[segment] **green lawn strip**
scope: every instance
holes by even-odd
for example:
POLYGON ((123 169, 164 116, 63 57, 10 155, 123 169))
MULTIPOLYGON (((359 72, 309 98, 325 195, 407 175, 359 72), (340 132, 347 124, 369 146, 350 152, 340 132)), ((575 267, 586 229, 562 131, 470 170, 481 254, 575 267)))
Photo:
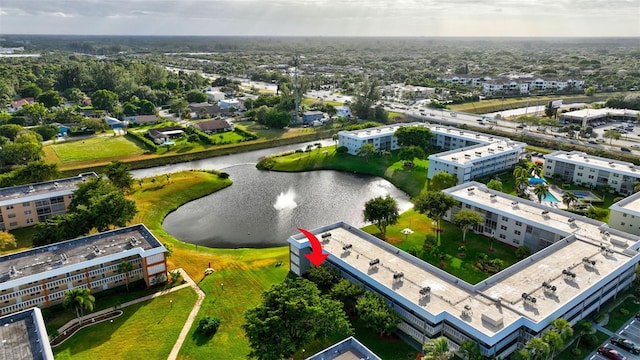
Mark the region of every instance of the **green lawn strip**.
POLYGON ((275 264, 270 264, 266 266, 247 269, 228 269, 214 272, 199 283, 206 296, 195 322, 188 334, 180 353, 180 359, 245 359, 250 350, 249 344, 241 327, 244 323, 244 311, 261 303, 261 294, 273 284, 281 282, 289 271, 288 266, 275 266, 275 264), (196 333, 197 323, 204 316, 218 317, 222 321, 219 330, 212 338, 206 338, 196 333))
POLYGON ((91 160, 123 157, 125 156, 143 154, 145 150, 123 136, 109 136, 105 137, 95 137, 82 140, 61 143, 50 145, 63 164, 91 160))
POLYGON ((113 324, 107 321, 81 330, 58 347, 54 349, 56 359, 157 359, 166 358, 174 345, 185 322, 196 301, 197 296, 191 288, 186 288, 145 302, 122 308, 123 315, 113 320, 113 324))
MULTIPOLYGON (((587 355, 591 351, 595 350, 595 346, 593 349, 587 348, 585 344, 584 345, 584 340, 581 340, 581 344, 579 348, 581 349, 581 356, 577 356, 571 353, 571 350, 575 348, 575 343, 576 335, 570 341, 573 343, 563 351, 554 357, 555 360, 574 360, 578 358, 581 358, 587 355)), ((596 331, 594 335, 596 336, 596 344, 601 344, 610 338, 608 335, 600 331, 596 331)))
POLYGON ((329 105, 336 107, 344 105, 344 103, 342 102, 327 100, 323 100, 315 98, 307 97, 306 97, 302 99, 301 104, 302 105, 309 107, 317 103, 321 103, 329 105))
MULTIPOLYGON (((157 292, 180 284, 169 284, 161 286, 156 286, 148 288, 143 280, 139 280, 128 285, 130 290, 127 293, 125 285, 95 293, 94 295, 96 299, 93 312, 110 308, 157 292)), ((75 310, 71 309, 66 309, 60 304, 59 304, 43 310, 43 314, 48 333, 51 334, 69 321, 76 318, 75 310)), ((91 313, 85 312, 85 316, 91 313)))
MULTIPOLYGON (((438 258, 430 255, 428 250, 422 252, 421 258, 427 262, 471 284, 475 284, 484 280, 492 275, 479 269, 475 265, 478 260, 478 254, 485 253, 491 259, 497 258, 502 260, 505 268, 519 261, 515 255, 515 248, 497 240, 493 241, 493 251, 489 250, 491 246, 491 239, 468 231, 466 244, 462 243, 462 231, 454 225, 442 220, 441 225, 443 231, 441 235, 441 251, 445 254, 445 258, 438 258), (462 244, 466 247, 464 254, 458 250, 462 244)), ((422 249, 427 234, 433 234, 433 228, 432 221, 425 216, 418 213, 412 209, 401 214, 398 224, 391 226, 387 228, 387 241, 401 249, 407 251, 414 249, 422 249), (405 228, 413 229, 413 234, 406 236, 400 232, 405 228)), ((373 224, 363 228, 363 230, 374 235, 380 235, 378 230, 373 224)))
POLYGON ((589 97, 582 94, 558 95, 537 96, 517 98, 496 99, 484 100, 481 101, 450 105, 450 109, 456 111, 475 113, 479 114, 482 113, 494 112, 528 106, 540 106, 540 111, 544 111, 544 106, 549 102, 547 101, 562 99, 568 102, 592 102, 604 100, 613 95, 610 93, 604 93, 589 97))
POLYGON ((626 322, 634 316, 638 312, 640 312, 640 302, 638 302, 636 297, 630 296, 625 299, 621 304, 617 306, 609 312, 609 320, 604 327, 609 330, 615 332, 626 322), (621 312, 621 308, 626 310, 626 315, 621 312))
POLYGON ((426 188, 429 160, 416 160, 414 169, 408 170, 403 168, 402 162, 397 156, 397 152, 392 153, 389 157, 375 155, 366 160, 359 157, 347 154, 337 154, 335 145, 317 149, 307 152, 274 157, 276 163, 272 170, 276 171, 293 172, 316 170, 337 170, 378 176, 384 178, 414 197, 426 188))

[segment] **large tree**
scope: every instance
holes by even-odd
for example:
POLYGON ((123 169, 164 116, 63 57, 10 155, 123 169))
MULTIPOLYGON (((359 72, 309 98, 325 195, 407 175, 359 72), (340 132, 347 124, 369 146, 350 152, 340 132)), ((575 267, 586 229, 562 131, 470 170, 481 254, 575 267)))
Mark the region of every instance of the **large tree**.
POLYGON ((535 186, 533 191, 541 204, 542 200, 543 199, 544 199, 549 192, 549 186, 545 183, 541 183, 535 186))
POLYGON ((567 208, 571 208, 572 204, 578 202, 578 197, 573 192, 569 191, 565 191, 563 194, 562 198, 562 202, 567 208))
POLYGON ((400 321, 399 317, 395 312, 385 301, 380 295, 367 291, 358 300, 356 304, 356 309, 358 314, 358 318, 364 322, 367 328, 381 335, 389 334, 395 329, 400 321))
POLYGON ((307 274, 307 278, 315 284, 321 292, 326 293, 335 285, 340 281, 341 277, 339 272, 335 269, 325 264, 319 266, 315 266, 310 268, 307 274))
POLYGON ((416 158, 421 159, 425 159, 426 155, 424 151, 421 147, 415 146, 402 146, 400 151, 399 154, 399 158, 402 160, 407 161, 413 163, 414 159, 416 158))
POLYGON ((498 179, 491 179, 487 184, 487 188, 490 189, 502 192, 503 188, 503 186, 502 182, 498 179))
POLYGON ((118 106, 119 102, 119 98, 117 94, 109 90, 101 89, 93 93, 91 97, 93 107, 97 109, 104 110, 110 113, 114 113, 118 106))
POLYGON ((609 138, 610 140, 610 144, 611 146, 613 139, 618 140, 620 139, 622 135, 619 130, 609 129, 609 130, 605 130, 603 136, 605 138, 609 138))
POLYGON ((359 285, 357 285, 346 279, 342 278, 340 281, 331 288, 330 295, 333 299, 340 301, 344 305, 344 309, 347 314, 351 314, 355 313, 357 300, 363 295, 365 291, 363 287, 359 285))
POLYGON ((243 327, 251 348, 250 357, 254 357, 260 360, 278 360, 291 357, 296 351, 313 339, 322 339, 331 334, 350 335, 353 331, 341 304, 337 301, 320 296, 320 292, 313 283, 305 279, 288 277, 281 283, 274 285, 262 295, 262 300, 259 305, 246 311, 244 316, 246 322, 243 327))
POLYGON ((432 177, 429 181, 429 191, 440 191, 452 187, 456 185, 458 181, 456 175, 448 173, 444 171, 440 171, 435 174, 432 177))
POLYGON ((398 139, 398 145, 403 146, 417 146, 421 148, 426 151, 430 146, 433 135, 429 128, 424 127, 412 126, 403 126, 394 132, 394 136, 398 139))
POLYGON ((423 346, 423 349, 425 352, 423 359, 428 360, 447 360, 452 358, 454 354, 449 348, 448 342, 445 337, 439 337, 428 340, 423 346))
POLYGON ((427 191, 429 192, 423 192, 414 199, 414 207, 419 213, 427 215, 430 219, 436 220, 437 228, 437 245, 440 246, 440 221, 449 210, 456 204, 456 200, 450 195, 440 192, 427 191))
POLYGON ((4 250, 8 248, 15 248, 17 245, 16 240, 14 235, 6 231, 0 231, 0 250, 4 250))
POLYGON ((386 236, 386 229, 389 225, 393 225, 397 223, 399 218, 399 210, 397 202, 389 194, 385 197, 377 197, 370 200, 365 203, 365 207, 363 212, 364 220, 374 223, 376 227, 380 230, 383 240, 386 236))
POLYGON ((104 173, 112 184, 116 187, 126 192, 130 190, 134 183, 134 180, 130 170, 130 166, 127 164, 118 160, 114 160, 105 167, 104 173))
POLYGON ((550 356, 551 360, 555 357, 555 353, 557 350, 561 350, 564 345, 564 341, 561 336, 557 332, 553 331, 548 331, 543 334, 542 339, 549 345, 551 353, 550 356))
POLYGON ((544 360, 551 354, 551 349, 549 345, 542 339, 537 337, 532 339, 527 343, 525 347, 528 351, 530 355, 530 360, 544 360))
POLYGON ((357 156, 362 157, 368 162, 368 158, 377 152, 373 144, 368 143, 363 145, 359 148, 357 152, 357 156))
POLYGON ((68 308, 74 308, 78 319, 82 324, 82 318, 84 315, 84 310, 92 311, 95 304, 95 300, 94 296, 90 294, 90 289, 86 288, 74 288, 64 293, 63 303, 63 307, 68 308))
POLYGON ((466 235, 469 229, 481 224, 484 220, 482 216, 476 212, 472 210, 463 209, 454 215, 454 224, 460 228, 463 232, 463 243, 466 242, 466 235))
POLYGON ((133 265, 128 261, 124 261, 119 264, 117 268, 117 272, 120 274, 125 274, 125 281, 127 292, 129 291, 130 273, 133 269, 133 265))
POLYGON ((42 93, 42 94, 38 96, 37 101, 45 106, 46 108, 50 108, 59 106, 63 103, 63 99, 62 98, 58 93, 57 91, 53 90, 49 90, 42 93))

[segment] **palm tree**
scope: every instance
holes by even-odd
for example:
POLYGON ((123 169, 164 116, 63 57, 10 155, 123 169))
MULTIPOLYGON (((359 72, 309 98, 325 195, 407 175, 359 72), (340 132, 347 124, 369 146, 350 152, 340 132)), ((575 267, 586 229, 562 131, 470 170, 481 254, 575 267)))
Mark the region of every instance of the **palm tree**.
POLYGON ((120 274, 124 273, 125 275, 126 285, 127 293, 129 290, 128 286, 129 284, 130 279, 129 275, 129 272, 133 270, 133 265, 128 261, 123 261, 118 265, 117 272, 120 274))
POLYGON ((74 288, 64 293, 63 306, 64 308, 68 308, 72 307, 76 309, 76 313, 81 325, 83 313, 85 309, 91 311, 93 310, 95 302, 94 296, 90 294, 90 289, 86 288, 74 288))
POLYGON ((423 359, 428 360, 447 360, 453 357, 453 352, 449 350, 448 340, 444 337, 438 337, 428 341, 424 344, 423 349, 425 352, 423 359))
POLYGON ((549 345, 551 350, 551 354, 550 355, 551 359, 554 358, 556 350, 562 349, 564 345, 564 341, 560 335, 557 332, 553 331, 549 331, 545 333, 544 334, 542 338, 549 345))
POLYGON ((562 318, 559 318, 551 322, 551 329, 559 334, 564 341, 568 340, 573 334, 573 330, 570 323, 566 320, 562 318))
POLYGON ((533 191, 541 204, 542 199, 545 198, 546 195, 549 191, 549 186, 545 183, 540 183, 535 187, 533 191))
POLYGON ((522 196, 524 193, 524 189, 528 186, 529 182, 529 178, 525 175, 525 176, 516 177, 515 180, 515 184, 517 193, 522 196))
POLYGON ((579 348, 579 343, 583 335, 592 333, 594 329, 594 325, 591 321, 583 320, 579 322, 576 325, 575 329, 578 334, 578 337, 576 341, 576 349, 579 348))
POLYGON ((531 360, 544 360, 549 356, 550 352, 550 346, 542 339, 537 337, 530 340, 526 345, 526 349, 529 351, 531 360))
POLYGON ((528 170, 525 168, 520 166, 516 166, 513 172, 514 179, 515 178, 519 178, 525 176, 529 177, 528 170))
POLYGON ((566 208, 570 208, 572 204, 577 202, 578 200, 578 198, 573 192, 569 191, 565 191, 562 197, 562 202, 568 207, 566 208))

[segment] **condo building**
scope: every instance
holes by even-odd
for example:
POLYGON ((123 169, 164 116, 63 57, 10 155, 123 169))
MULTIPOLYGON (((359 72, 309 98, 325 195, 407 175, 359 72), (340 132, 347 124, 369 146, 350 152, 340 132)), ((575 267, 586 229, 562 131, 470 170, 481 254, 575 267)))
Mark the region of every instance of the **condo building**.
POLYGON ((338 145, 347 147, 349 154, 356 155, 359 149, 365 144, 372 144, 376 150, 384 150, 388 151, 401 149, 394 134, 397 129, 404 126, 425 127, 432 131, 432 146, 439 148, 446 152, 429 155, 429 162, 428 177, 430 178, 438 172, 443 171, 457 176, 459 182, 464 182, 505 170, 515 166, 525 151, 526 144, 501 137, 465 130, 438 125, 415 122, 411 123, 388 125, 374 128, 352 131, 342 131, 338 133, 338 145))
POLYGON ((140 224, 110 231, 6 255, 0 257, 0 315, 8 314, 34 307, 48 307, 62 302, 65 292, 74 288, 88 288, 93 293, 97 292, 143 279, 147 286, 166 281, 167 277, 166 254, 167 250, 144 225, 140 224), (122 262, 129 262, 132 266, 132 271, 121 273, 118 268, 122 262))
POLYGON ((559 177, 565 182, 569 182, 592 188, 608 186, 617 193, 629 195, 633 192, 633 184, 640 180, 640 167, 631 163, 590 155, 583 152, 577 151, 568 152, 564 151, 555 151, 557 152, 545 155, 544 174, 545 177, 559 177))
POLYGON ((11 230, 24 227, 31 226, 38 222, 42 222, 55 215, 65 214, 79 183, 87 181, 91 178, 98 178, 98 174, 91 172, 68 178, 44 182, 5 188, 0 188, 0 231, 11 230))
MULTIPOLYGON (((468 183, 446 190, 462 204, 462 208, 469 206, 479 212, 490 207, 498 210, 483 213, 485 218, 484 226, 496 231, 496 237, 504 233, 503 241, 517 246, 514 239, 547 245, 538 252, 477 284, 470 284, 383 241, 343 222, 328 225, 311 231, 321 239, 324 252, 329 254, 326 262, 340 272, 343 277, 381 295, 402 319, 397 328, 421 345, 432 337, 445 336, 454 351, 466 340, 477 342, 484 356, 497 356, 503 358, 523 347, 526 342, 545 331, 553 320, 562 317, 574 324, 588 316, 630 285, 635 276, 635 269, 639 260, 640 237, 609 228, 605 224, 555 209, 548 209, 533 202, 490 190, 478 183, 468 183), (506 231, 500 228, 501 224, 508 224, 506 231), (516 237, 506 237, 508 230, 516 237), (543 239, 539 242, 535 240, 538 235, 543 239)), ((305 273, 311 265, 304 255, 312 251, 309 242, 301 233, 288 238, 290 249, 291 271, 299 275, 305 273)), ((474 229, 485 234, 484 228, 474 229)))
POLYGON ((640 236, 640 192, 638 192, 611 205, 608 225, 612 228, 616 229, 640 236))
POLYGON ((47 334, 45 324, 40 309, 36 308, 31 309, 18 312, 8 315, 0 317, 0 339, 3 343, 0 347, 0 359, 7 360, 53 360, 54 358, 47 334))

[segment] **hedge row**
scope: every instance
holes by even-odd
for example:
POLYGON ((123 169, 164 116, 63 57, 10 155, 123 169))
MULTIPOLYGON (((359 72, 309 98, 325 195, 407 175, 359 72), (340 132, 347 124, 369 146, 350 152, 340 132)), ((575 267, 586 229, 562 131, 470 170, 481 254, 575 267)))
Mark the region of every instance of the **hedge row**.
POLYGON ((144 135, 139 133, 133 132, 127 132, 125 136, 129 138, 135 142, 141 143, 145 148, 153 153, 155 153, 158 149, 157 145, 151 140, 144 135))

